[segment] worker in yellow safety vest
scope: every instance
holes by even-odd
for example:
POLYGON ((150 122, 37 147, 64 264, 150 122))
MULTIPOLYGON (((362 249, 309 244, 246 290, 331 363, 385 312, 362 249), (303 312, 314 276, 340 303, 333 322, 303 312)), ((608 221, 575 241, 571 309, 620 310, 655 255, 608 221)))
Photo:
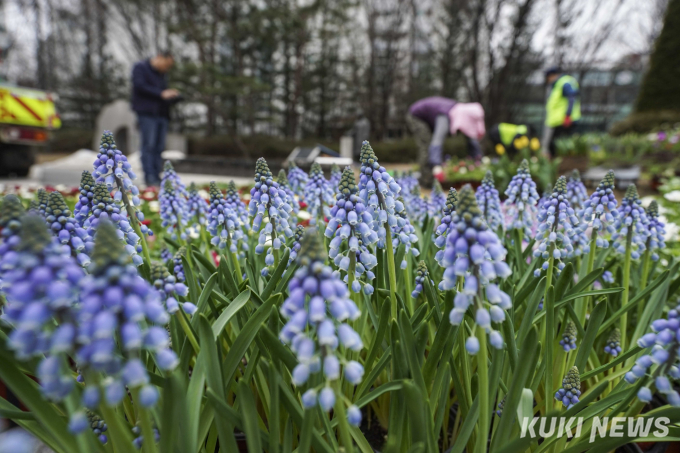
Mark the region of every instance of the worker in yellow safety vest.
POLYGON ((565 137, 574 133, 581 117, 581 113, 579 85, 576 79, 572 75, 564 74, 558 67, 552 67, 545 71, 546 84, 551 88, 546 103, 546 115, 544 136, 543 143, 548 145, 548 150, 551 156, 555 157, 555 140, 561 137, 565 137))
POLYGON ((500 123, 491 127, 488 132, 488 136, 494 146, 494 150, 497 155, 501 156, 507 153, 512 158, 519 150, 528 148, 532 151, 538 151, 540 148, 540 142, 536 135, 535 129, 531 125, 504 123, 500 123))

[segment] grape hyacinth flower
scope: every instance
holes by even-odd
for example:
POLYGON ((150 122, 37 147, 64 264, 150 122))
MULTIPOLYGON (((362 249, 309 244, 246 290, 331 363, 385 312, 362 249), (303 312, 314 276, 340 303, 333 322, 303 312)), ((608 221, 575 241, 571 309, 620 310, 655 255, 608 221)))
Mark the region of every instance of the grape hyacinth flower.
POLYGON ((498 404, 497 407, 496 414, 500 417, 501 417, 504 409, 504 407, 506 400, 506 396, 504 396, 498 404))
POLYGON ((184 311, 191 316, 196 312, 197 308, 194 304, 189 302, 179 303, 177 299, 188 295, 188 288, 184 283, 178 282, 176 277, 170 274, 166 266, 157 262, 152 262, 151 267, 151 281, 165 303, 165 306, 168 313, 173 314, 177 313, 181 305, 184 311))
MULTIPOLYGON (((300 206, 297 200, 293 191, 290 186, 285 170, 281 169, 278 175, 277 181, 281 189, 285 191, 287 195, 293 209, 293 213, 296 217, 300 210, 300 206)), ((295 220, 292 216, 290 220, 295 220)))
POLYGON ((572 208, 577 212, 584 208, 584 203, 589 199, 586 188, 581 179, 580 172, 576 169, 574 169, 567 182, 567 198, 572 208))
POLYGON ((338 189, 342 176, 342 172, 337 164, 333 163, 331 167, 330 174, 329 182, 334 193, 338 191, 338 189))
POLYGON ((516 229, 522 231, 526 237, 530 237, 536 219, 537 211, 536 205, 539 198, 535 184, 531 177, 528 161, 524 158, 518 168, 517 173, 511 180, 505 192, 507 198, 504 203, 506 212, 510 219, 508 229, 516 229))
POLYGON ((44 188, 39 188, 36 193, 37 207, 38 213, 43 217, 45 217, 45 211, 47 207, 49 199, 49 194, 44 188))
POLYGON ((542 209, 545 202, 550 200, 552 196, 553 189, 551 185, 547 185, 544 190, 541 197, 538 201, 537 205, 537 209, 540 211, 542 209))
POLYGON ((422 198, 421 195, 420 186, 416 185, 402 200, 406 200, 407 202, 402 201, 408 214, 409 218, 420 225, 422 225, 426 217, 429 213, 430 206, 428 201, 422 198))
POLYGON ((654 261, 658 261, 659 257, 657 251, 665 248, 665 224, 659 220, 659 213, 658 204, 654 199, 646 210, 646 215, 648 220, 647 229, 649 233, 647 240, 646 248, 648 249, 651 254, 651 259, 654 261))
POLYGON ((183 246, 178 249, 178 250, 172 258, 173 262, 173 270, 175 277, 178 282, 183 283, 185 280, 184 268, 183 266, 182 257, 186 256, 187 248, 183 246))
MULTIPOLYGON (((81 281, 81 302, 77 340, 82 346, 76 355, 76 360, 80 369, 90 368, 108 375, 102 382, 106 403, 111 406, 119 404, 125 395, 125 386, 131 389, 141 387, 140 393, 157 396, 157 389, 150 384, 146 367, 138 358, 140 350, 144 349, 153 354, 156 365, 163 371, 172 371, 180 361, 169 345, 169 335, 164 327, 170 319, 162 303, 160 294, 138 274, 119 240, 115 227, 109 221, 101 221, 97 230, 90 274, 81 281)), ((143 398, 142 404, 155 402, 155 398, 143 398)))
POLYGON ((86 412, 87 421, 88 425, 93 432, 97 437, 102 444, 106 444, 109 438, 103 433, 107 432, 108 428, 107 424, 95 413, 88 409, 86 412))
POLYGON ((3 320, 12 326, 7 345, 21 361, 37 357, 42 357, 36 372, 44 394, 48 399, 59 401, 69 394, 75 385, 71 370, 67 368, 66 354, 72 354, 76 345, 78 302, 78 286, 85 272, 54 238, 47 228, 43 219, 36 214, 30 213, 21 218, 22 229, 20 235, 21 240, 16 250, 5 253, 0 260, 7 303, 4 309, 3 320), (57 319, 60 325, 55 325, 57 319))
POLYGON ((319 219, 323 222, 323 219, 330 217, 330 207, 334 204, 335 200, 333 190, 329 182, 325 179, 323 171, 320 165, 316 162, 312 164, 309 175, 309 179, 305 187, 305 200, 308 206, 308 211, 310 215, 310 225, 316 225, 319 219))
POLYGON ((557 274, 566 266, 561 260, 562 257, 570 256, 574 251, 573 243, 579 226, 577 218, 566 197, 566 179, 562 176, 558 180, 549 199, 543 205, 539 211, 538 218, 539 223, 537 237, 539 244, 532 254, 536 257, 545 260, 541 268, 535 270, 534 276, 539 277, 542 270, 547 270, 549 266, 549 258, 554 258, 557 263, 557 274))
POLYGON ((245 228, 248 223, 248 210, 245 204, 241 199, 235 184, 232 179, 228 184, 225 197, 227 206, 236 212, 237 215, 240 220, 245 232, 245 228))
POLYGON ((76 220, 71 216, 71 212, 62 195, 58 192, 52 192, 49 196, 48 204, 45 211, 45 220, 48 226, 61 244, 66 246, 71 254, 78 262, 81 266, 85 266, 89 265, 90 261, 88 254, 92 253, 94 244, 92 239, 86 230, 80 227, 76 220))
POLYGON ((625 195, 622 200, 620 209, 614 225, 616 230, 612 237, 614 244, 614 248, 618 253, 622 254, 626 253, 627 236, 630 230, 631 240, 631 255, 632 259, 639 259, 646 246, 646 241, 649 234, 647 226, 649 222, 645 212, 641 205, 637 190, 634 184, 630 184, 627 189, 625 195))
MULTIPOLYGON (((497 349, 503 348, 503 339, 498 331, 493 329, 491 323, 501 323, 505 318, 505 310, 511 308, 512 304, 510 297, 493 282, 498 278, 507 278, 511 273, 509 266, 503 261, 507 253, 495 232, 490 229, 483 216, 471 187, 467 184, 460 192, 456 211, 452 214, 451 225, 442 257, 442 263, 445 269, 439 289, 446 290, 454 289, 459 278, 464 278, 463 289, 455 295, 454 306, 449 315, 450 322, 454 325, 460 325, 469 307, 474 306, 476 324, 488 334, 492 346, 497 349)), ((476 354, 479 350, 479 340, 474 336, 470 336, 466 343, 466 349, 471 354, 476 354)))
POLYGON ((410 194, 415 187, 419 187, 419 183, 413 172, 409 170, 404 172, 399 175, 395 174, 395 179, 397 183, 401 188, 403 193, 410 194))
POLYGON ((97 183, 93 189, 92 210, 91 215, 86 220, 84 226, 91 238, 94 237, 99 226, 102 221, 108 221, 112 223, 117 230, 117 234, 120 239, 125 242, 125 250, 130 255, 135 266, 140 266, 143 262, 143 258, 138 254, 142 252, 142 247, 140 243, 140 238, 130 225, 126 212, 121 212, 119 205, 114 202, 106 185, 102 183, 97 183))
MULTIPOLYGON (((20 242, 21 224, 21 219, 25 212, 23 205, 16 195, 10 194, 5 196, 0 207, 0 258, 12 250, 16 250, 20 242)), ((0 266, 0 274, 4 271, 0 266)))
POLYGON ((358 195, 358 190, 354 174, 350 167, 345 167, 336 197, 336 205, 331 208, 329 221, 325 231, 325 236, 331 239, 329 256, 343 273, 350 272, 352 253, 355 258, 354 276, 350 285, 353 292, 357 293, 362 290, 367 294, 372 294, 373 286, 360 278, 365 275, 367 281, 372 281, 374 277, 372 270, 377 264, 377 258, 368 247, 378 241, 378 235, 371 227, 373 220, 363 201, 358 195), (346 244, 345 250, 341 252, 342 244, 346 244))
POLYGON ((458 194, 455 188, 450 188, 447 198, 445 206, 442 212, 443 215, 439 224, 435 230, 435 246, 439 249, 435 255, 435 260, 443 267, 441 261, 448 233, 451 227, 451 222, 452 216, 455 212, 458 199, 458 194))
POLYGON ((430 278, 429 272, 426 265, 425 261, 420 260, 417 266, 415 281, 415 288, 412 292, 411 297, 416 298, 420 295, 423 290, 423 286, 425 281, 429 281, 432 286, 434 283, 430 278))
POLYGON ((292 238, 294 234, 288 222, 292 207, 285 192, 274 179, 264 158, 259 158, 256 164, 255 185, 251 190, 251 200, 249 206, 249 215, 253 217, 252 226, 252 232, 259 233, 258 244, 255 250, 256 255, 263 253, 269 236, 272 242, 265 259, 267 266, 275 265, 278 260, 278 252, 285 243, 285 238, 292 238), (268 220, 262 229, 262 223, 264 219, 268 220))
POLYGON ((207 230, 212 236, 211 243, 221 249, 223 249, 229 246, 229 252, 239 255, 246 245, 241 220, 235 210, 228 206, 226 199, 214 182, 210 182, 210 201, 207 230))
POLYGON ((91 214, 92 210, 92 201, 94 196, 94 192, 95 181, 92 175, 89 171, 83 171, 81 177, 79 189, 80 194, 77 202, 74 208, 74 216, 76 220, 81 227, 84 227, 84 223, 91 214))
POLYGON ((602 275, 602 279, 605 283, 612 284, 613 284, 615 280, 613 275, 611 271, 604 271, 602 275))
POLYGON ((304 227, 301 225, 297 225, 289 257, 289 265, 297 259, 297 255, 299 251, 301 246, 300 242, 303 236, 304 232, 304 227))
POLYGON ((438 180, 434 179, 430 200, 430 217, 439 217, 446 207, 447 201, 447 195, 444 194, 442 187, 438 180))
POLYGON ((180 240, 185 242, 187 238, 184 228, 187 224, 187 220, 190 215, 186 211, 187 206, 186 199, 183 199, 179 191, 175 189, 170 178, 164 178, 164 182, 159 196, 161 226, 165 228, 167 233, 173 240, 178 241, 178 231, 180 240))
POLYGON ((171 251, 166 247, 164 245, 160 252, 161 261, 166 262, 173 258, 171 251))
POLYGON ((293 192, 297 195, 300 200, 305 200, 305 188, 310 177, 301 169, 297 166, 293 160, 289 161, 288 174, 288 180, 291 188, 293 192))
POLYGON ((94 169, 93 176, 96 182, 106 184, 109 191, 114 193, 113 198, 116 203, 122 203, 129 216, 136 216, 131 221, 135 230, 135 225, 139 225, 139 233, 150 236, 154 233, 143 224, 144 216, 138 208, 140 204, 139 191, 132 181, 137 178, 126 156, 117 148, 111 131, 104 131, 101 138, 99 151, 93 165, 94 169))
POLYGON ((570 320, 563 333, 562 338, 559 343, 563 348, 565 352, 568 352, 576 349, 577 329, 575 324, 570 320))
MULTIPOLYGON (((285 343, 290 345, 298 360, 298 365, 292 370, 292 381, 297 386, 304 385, 309 379, 311 373, 323 372, 324 381, 319 387, 308 389, 302 397, 304 408, 312 408, 318 402, 323 410, 328 411, 333 407, 336 397, 330 383, 340 378, 340 368, 343 364, 345 379, 352 385, 360 384, 364 371, 362 365, 354 360, 346 360, 340 349, 358 352, 364 348, 360 335, 345 321, 358 319, 360 312, 355 304, 349 297, 347 285, 337 278, 329 266, 325 265, 325 253, 318 234, 314 228, 310 228, 304 234, 297 260, 300 267, 295 273, 289 284, 289 297, 283 302, 280 312, 287 321, 280 333, 280 339, 285 343)), ((349 421, 356 423, 356 414, 353 410, 349 421)))
POLYGON ((487 172, 476 192, 477 203, 483 215, 484 220, 486 221, 492 231, 498 231, 503 225, 503 218, 501 208, 501 204, 498 191, 495 187, 493 175, 491 171, 487 171, 487 172))
POLYGON ((606 344, 604 348, 604 352, 615 357, 621 353, 622 349, 620 344, 621 334, 619 328, 613 329, 608 338, 606 344))
POLYGON ((164 165, 163 176, 161 182, 161 187, 164 186, 166 181, 170 181, 171 185, 176 192, 181 201, 185 202, 188 198, 188 194, 185 186, 182 182, 181 179, 174 169, 173 164, 169 161, 165 161, 164 165))
MULTIPOLYGON (((411 253, 414 257, 418 257, 420 253, 418 249, 414 246, 418 239, 417 235, 415 233, 415 229, 410 222, 404 209, 396 212, 397 224, 391 227, 391 234, 394 239, 393 246, 395 254, 401 244, 405 247, 404 257, 400 264, 401 270, 406 269, 408 264, 407 261, 408 253, 411 253)), ((402 197, 397 197, 397 206, 404 205, 404 201, 402 197)), ((378 246, 382 248, 382 240, 379 239, 378 246)))
POLYGON ((207 221, 209 209, 208 204, 204 198, 200 195, 196 185, 192 182, 189 187, 188 192, 188 197, 186 203, 187 208, 186 213, 188 218, 187 220, 189 224, 190 233, 195 234, 199 234, 201 227, 205 225, 207 221))
MULTIPOLYGON (((657 365, 656 369, 652 374, 656 388, 661 393, 665 395, 669 404, 674 407, 680 407, 680 395, 670 383, 680 379, 680 361, 677 352, 680 345, 680 319, 679 315, 680 305, 668 311, 667 319, 662 318, 655 320, 651 323, 652 332, 645 334, 637 341, 637 345, 643 348, 652 348, 649 353, 638 358, 632 368, 625 374, 625 380, 631 384, 646 376, 650 367, 657 365)), ((644 402, 649 402, 652 396, 651 389, 642 386, 637 398, 644 402)))
POLYGON ((619 214, 616 208, 618 204, 614 193, 615 185, 615 177, 614 172, 610 170, 599 184, 597 188, 583 204, 583 209, 580 214, 583 221, 581 228, 584 232, 589 224, 592 229, 592 233, 595 244, 598 248, 607 248, 609 244, 608 240, 603 236, 606 234, 612 235, 615 231, 614 224, 619 214))
POLYGON ((562 402, 563 405, 568 409, 579 402, 579 396, 581 395, 580 386, 580 374, 577 366, 572 366, 563 379, 562 384, 562 388, 555 393, 555 399, 562 402))

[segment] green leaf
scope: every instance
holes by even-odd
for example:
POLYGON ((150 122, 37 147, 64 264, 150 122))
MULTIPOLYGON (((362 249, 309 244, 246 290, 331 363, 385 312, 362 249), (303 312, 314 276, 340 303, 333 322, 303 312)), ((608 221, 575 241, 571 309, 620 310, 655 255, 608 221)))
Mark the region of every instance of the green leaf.
POLYGON ((239 381, 237 395, 239 402, 239 407, 243 416, 244 428, 249 453, 259 453, 263 452, 260 440, 257 409, 256 403, 250 388, 244 380, 239 381))
POLYGON ((197 315, 202 314, 205 310, 208 300, 218 279, 218 274, 214 272, 206 282, 196 304, 197 308, 196 312, 192 318, 192 324, 195 330, 197 324, 197 315))
POLYGON ((560 300, 560 298, 564 295, 565 291, 569 285, 573 282, 574 271, 574 267, 572 263, 568 263, 561 272, 555 284, 555 296, 556 300, 560 300))
POLYGON ((546 277, 542 277, 535 287, 529 302, 525 307, 525 314, 520 325, 517 335, 517 344, 523 344, 524 340, 530 329, 534 318, 532 315, 537 311, 540 301, 544 294, 546 282, 546 277))
POLYGON ((211 274, 215 273, 217 270, 213 262, 212 262, 205 256, 197 250, 193 249, 192 254, 195 260, 201 265, 211 274))
POLYGON ((217 338, 219 336, 231 320, 246 304, 250 300, 251 294, 250 290, 246 290, 238 295, 227 307, 213 323, 212 328, 213 333, 217 338))
POLYGON ((520 403, 517 408, 517 414, 518 420, 523 420, 526 418, 533 418, 533 401, 534 399, 532 389, 524 388, 521 394, 520 403))
POLYGON ((403 386, 403 380, 393 380, 382 385, 365 395, 354 403, 354 404, 360 408, 366 405, 380 396, 385 393, 393 391, 400 390, 403 386))
MULTIPOLYGON (((403 382, 405 396, 409 402, 406 406, 410 416, 408 420, 411 427, 411 434, 413 442, 418 443, 424 443, 427 447, 427 451, 433 452, 437 450, 433 430, 433 425, 428 403, 427 396, 423 391, 423 388, 409 380, 403 382)), ((401 320, 405 319, 402 312, 401 320)))
POLYGON ((221 257, 218 268, 218 272, 220 277, 220 284, 222 288, 227 294, 232 295, 239 293, 236 283, 227 263, 229 259, 223 254, 221 257))
POLYGON ((185 280, 189 289, 189 300, 196 301, 199 299, 200 293, 200 289, 198 285, 197 281, 193 273, 192 262, 189 261, 190 256, 181 256, 185 275, 185 280))
POLYGON ((590 315, 586 331, 582 341, 579 346, 575 361, 575 366, 580 370, 584 370, 591 350, 592 350, 596 338, 601 324, 607 312, 607 305, 606 301, 602 301, 595 306, 590 315))
POLYGON ((614 367, 623 362, 630 357, 635 355, 644 350, 645 349, 635 346, 624 353, 620 355, 613 360, 607 363, 585 373, 581 374, 581 381, 584 381, 605 371, 614 367))
POLYGON ((194 445, 189 442, 188 424, 185 419, 188 410, 187 395, 187 389, 179 370, 175 370, 173 374, 164 380, 161 404, 161 421, 160 430, 163 434, 161 437, 159 450, 162 452, 188 452, 193 450, 194 445))
POLYGON ((271 357, 275 357, 283 362, 284 366, 289 370, 292 370, 298 363, 296 358, 289 348, 283 345, 277 336, 266 326, 265 326, 260 329, 259 337, 266 346, 269 351, 271 357))
POLYGON ((470 410, 465 418, 458 435, 450 452, 451 453, 463 453, 471 436, 477 422, 479 415, 479 397, 477 394, 472 404, 470 410))
POLYGON ((592 283, 600 277, 604 271, 604 268, 596 268, 584 277, 575 285, 567 292, 565 296, 570 296, 575 294, 579 294, 583 291, 591 287, 592 283))
MULTIPOLYGON (((557 310, 566 304, 566 303, 579 298, 592 296, 596 298, 596 297, 610 294, 617 294, 623 291, 624 288, 620 287, 614 287, 616 288, 611 288, 596 290, 585 291, 578 294, 571 294, 562 299, 560 302, 555 304, 555 310, 557 310)), ((534 323, 538 321, 545 316, 545 309, 535 316, 533 321, 534 323)))

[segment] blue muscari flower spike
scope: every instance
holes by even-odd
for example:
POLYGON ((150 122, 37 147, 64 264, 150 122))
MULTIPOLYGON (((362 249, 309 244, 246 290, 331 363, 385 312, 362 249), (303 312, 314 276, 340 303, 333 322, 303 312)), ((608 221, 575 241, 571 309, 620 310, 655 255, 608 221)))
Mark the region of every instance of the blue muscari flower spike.
POLYGON ((190 233, 193 234, 198 235, 202 226, 206 225, 209 209, 208 204, 204 198, 199 193, 194 183, 192 182, 189 187, 188 192, 188 196, 186 204, 187 206, 187 213, 190 233))
POLYGON ((186 256, 186 247, 180 247, 172 258, 173 262, 173 272, 178 282, 182 283, 185 281, 185 277, 182 259, 182 257, 186 256))
MULTIPOLYGON (((292 211, 295 216, 297 216, 300 210, 299 202, 297 200, 293 191, 290 186, 285 170, 281 169, 278 175, 277 181, 280 188, 286 192, 289 201, 293 209, 292 211)), ((291 223, 294 223, 295 217, 291 216, 291 223)))
POLYGON ((567 198, 572 208, 577 212, 584 208, 584 203, 589 199, 586 188, 581 179, 580 172, 576 169, 574 169, 567 182, 567 198))
POLYGON ((150 384, 146 367, 138 358, 141 349, 145 349, 154 356, 154 361, 160 370, 171 371, 177 366, 179 359, 169 345, 170 339, 164 326, 170 319, 163 305, 160 293, 140 276, 130 261, 118 237, 115 227, 109 221, 102 221, 97 230, 90 274, 87 278, 81 280, 81 305, 78 319, 79 325, 76 339, 81 346, 75 358, 81 371, 87 367, 108 375, 102 382, 106 404, 117 405, 125 395, 125 385, 130 388, 141 387, 143 392, 150 384))
POLYGON ((293 192, 297 195, 300 200, 305 200, 305 188, 310 176, 297 166, 293 160, 289 161, 288 174, 288 180, 291 188, 293 192))
MULTIPOLYGON (((20 242, 21 224, 21 217, 25 214, 25 210, 17 195, 10 194, 5 196, 0 207, 0 258, 12 250, 16 250, 20 242)), ((0 275, 5 271, 0 267, 0 275)))
MULTIPOLYGON (((295 273, 288 286, 289 296, 283 303, 280 310, 283 317, 288 320, 279 335, 283 342, 290 345, 298 360, 298 365, 292 370, 292 382, 299 387, 307 382, 311 373, 323 372, 324 382, 320 387, 309 389, 302 397, 304 408, 312 408, 318 403, 324 411, 330 411, 335 401, 335 395, 329 383, 340 378, 340 366, 343 365, 345 378, 350 384, 355 385, 361 381, 364 371, 361 364, 353 360, 346 361, 339 347, 356 352, 363 350, 363 344, 361 338, 346 321, 355 320, 361 315, 355 303, 349 298, 349 292, 346 284, 336 277, 331 268, 325 264, 325 254, 318 232, 313 228, 309 228, 304 234, 297 260, 300 267, 295 273)), ((356 423, 356 413, 353 412, 351 422, 356 423)))
MULTIPOLYGON (((141 203, 139 196, 139 191, 132 181, 137 178, 126 156, 116 147, 112 131, 104 131, 101 138, 99 151, 93 165, 94 168, 93 175, 97 183, 105 183, 110 192, 114 192, 113 198, 116 203, 121 203, 127 198, 140 224, 140 229, 142 234, 149 235, 154 233, 146 226, 141 223, 144 219, 143 213, 137 208, 141 203)), ((127 206, 121 207, 127 210, 127 206)))
POLYGON ((506 396, 504 396, 498 404, 497 407, 496 414, 500 417, 501 417, 504 409, 504 407, 506 400, 506 396))
MULTIPOLYGON (((414 228, 408 218, 404 209, 396 212, 397 224, 390 227, 393 241, 394 254, 402 244, 405 248, 404 258, 400 264, 401 269, 406 269, 408 264, 407 261, 409 251, 414 257, 419 257, 420 251, 414 246, 418 239, 414 228)), ((405 203, 402 197, 398 197, 396 206, 405 205, 405 203)), ((378 242, 379 247, 384 247, 384 238, 380 238, 378 242)))
POLYGON ((85 275, 83 270, 55 239, 48 230, 42 218, 32 213, 21 217, 21 240, 16 249, 4 253, 0 259, 7 302, 2 319, 13 327, 8 336, 7 345, 20 360, 43 357, 37 369, 37 376, 46 397, 60 402, 74 388, 75 382, 65 356, 73 353, 76 346, 78 303, 78 285, 85 275))
POLYGON ((550 200, 552 196, 552 186, 548 184, 545 188, 541 197, 538 201, 537 205, 537 209, 540 211, 542 209, 545 202, 550 200))
POLYGON ((612 272, 610 271, 604 271, 602 275, 602 280, 606 283, 612 284, 615 280, 612 272))
POLYGON ((74 208, 74 216, 76 220, 81 227, 84 227, 84 223, 91 214, 92 210, 92 201, 94 196, 94 192, 95 181, 92 175, 89 171, 83 171, 81 178, 79 189, 80 194, 74 208))
POLYGON ((368 141, 363 141, 360 154, 361 170, 359 181, 359 195, 373 217, 373 229, 378 233, 379 241, 378 248, 384 248, 386 235, 385 223, 391 227, 397 225, 396 213, 400 213, 405 210, 403 203, 396 200, 401 190, 399 184, 392 178, 384 167, 380 166, 376 156, 368 141))
POLYGON ((403 202, 406 211, 410 219, 421 226, 428 214, 429 214, 430 204, 427 200, 421 197, 420 185, 417 185, 412 188, 409 194, 404 193, 403 202))
POLYGON ((152 262, 150 279, 154 286, 161 296, 161 299, 165 302, 165 306, 168 313, 173 314, 178 313, 180 305, 184 311, 191 316, 195 313, 197 308, 193 303, 187 302, 182 303, 178 302, 178 298, 187 296, 188 292, 188 287, 183 283, 178 281, 178 279, 170 273, 165 265, 157 262, 152 262))
POLYGON ((618 327, 613 329, 608 338, 604 348, 604 352, 615 357, 621 353, 622 349, 620 343, 621 333, 618 327))
POLYGON ((501 209, 501 204, 498 191, 495 187, 493 175, 491 171, 487 171, 487 172, 476 192, 477 202, 485 220, 492 231, 498 231, 503 225, 503 215, 501 209))
POLYGON ((647 240, 646 247, 651 254, 651 259, 654 261, 658 261, 659 257, 657 251, 665 248, 665 224, 659 220, 659 215, 658 204, 654 199, 646 210, 646 214, 648 221, 647 229, 649 233, 647 240))
POLYGON ((310 215, 310 225, 316 225, 320 218, 321 222, 330 215, 330 208, 334 203, 334 192, 329 182, 325 179, 323 171, 320 165, 316 162, 312 164, 309 175, 309 179, 305 187, 305 199, 308 205, 308 211, 310 215))
POLYGON ((354 253, 356 257, 355 272, 351 290, 357 293, 362 290, 367 294, 372 294, 373 286, 369 283, 374 277, 372 270, 377 264, 377 258, 369 247, 378 241, 378 234, 371 228, 373 219, 363 200, 358 196, 358 190, 354 174, 350 167, 345 167, 336 197, 337 201, 330 211, 329 222, 324 233, 326 237, 331 238, 329 255, 339 269, 338 275, 349 272, 350 254, 354 253))
POLYGON ((129 222, 126 211, 122 209, 112 198, 106 185, 102 183, 97 183, 93 189, 92 210, 91 215, 85 220, 84 227, 90 236, 94 237, 101 221, 108 221, 112 223, 116 229, 118 237, 125 243, 125 250, 130 255, 135 266, 139 266, 143 263, 143 259, 140 254, 142 253, 142 248, 139 237, 133 229, 129 222))
POLYGON ((170 181, 171 184, 174 190, 178 192, 178 195, 185 203, 188 198, 188 193, 186 187, 182 182, 181 179, 174 169, 173 165, 170 161, 166 161, 164 164, 163 176, 161 182, 161 187, 163 187, 166 181, 170 181))
POLYGON ((441 261, 446 243, 446 239, 451 226, 451 220, 454 213, 455 215, 456 205, 458 198, 458 194, 455 188, 450 188, 442 214, 441 220, 435 231, 435 246, 439 249, 435 255, 435 260, 440 264, 438 265, 443 266, 441 261))
POLYGON ((46 210, 49 198, 49 194, 44 188, 39 188, 36 193, 36 207, 38 214, 45 218, 45 210, 46 210))
POLYGON ((632 230, 631 255, 632 259, 638 259, 646 247, 646 243, 649 232, 647 226, 649 222, 645 211, 642 207, 635 184, 630 184, 627 189, 625 195, 622 200, 620 209, 614 225, 616 230, 612 237, 614 244, 614 249, 619 253, 624 254, 626 249, 627 233, 632 230))
POLYGON ((405 194, 411 194, 414 188, 419 187, 418 179, 414 176, 413 172, 409 170, 404 172, 400 174, 395 173, 395 179, 397 183, 401 188, 401 192, 405 194))
POLYGON ((228 183, 225 197, 226 201, 226 205, 236 212, 237 215, 241 222, 244 232, 247 232, 248 218, 248 209, 245 204, 240 198, 239 193, 233 180, 228 183))
POLYGON ((303 236, 304 232, 304 227, 301 225, 297 225, 289 257, 289 265, 295 261, 301 246, 300 242, 303 236))
POLYGON ((164 179, 159 197, 161 226, 165 228, 168 235, 174 240, 178 240, 178 230, 180 233, 179 237, 183 240, 187 239, 184 228, 187 224, 187 220, 189 216, 186 210, 187 206, 186 201, 174 187, 170 179, 164 179))
POLYGON ((411 295, 413 298, 417 298, 423 290, 423 286, 425 281, 429 281, 432 286, 434 283, 431 279, 425 261, 420 260, 418 264, 416 271, 415 283, 415 287, 411 295))
POLYGON ((567 373, 563 379, 562 384, 562 388, 555 393, 555 399, 562 402, 564 406, 568 409, 579 402, 579 396, 581 395, 580 386, 580 374, 577 367, 573 366, 567 373))
POLYGON ((583 221, 580 229, 584 232, 589 225, 591 227, 596 240, 596 246, 600 248, 608 248, 609 242, 605 236, 612 235, 615 231, 615 222, 619 214, 617 207, 618 203, 614 194, 615 184, 615 177, 614 172, 610 170, 599 184, 597 188, 583 204, 583 208, 579 214, 583 221))
POLYGON ((531 177, 528 161, 524 159, 518 168, 517 173, 511 180, 505 192, 507 198, 504 203, 509 220, 508 229, 523 229, 525 237, 530 237, 536 219, 537 213, 536 205, 539 198, 535 184, 531 177))
POLYGON ((251 190, 251 200, 249 206, 249 214, 252 218, 252 232, 259 232, 258 244, 255 250, 256 254, 263 254, 268 237, 272 239, 272 245, 268 251, 265 263, 269 266, 274 263, 272 249, 278 250, 285 245, 285 239, 293 237, 294 233, 288 221, 292 208, 286 193, 273 178, 272 174, 264 158, 259 158, 256 164, 255 185, 251 190), (262 228, 262 222, 266 217, 268 221, 262 228))
POLYGON ((429 206, 430 204, 429 212, 431 217, 440 217, 446 206, 447 200, 447 195, 443 191, 441 185, 438 180, 434 179, 429 206))
POLYGON ((559 343, 563 348, 565 352, 568 352, 576 349, 577 331, 576 325, 570 320, 563 333, 562 338, 559 343))
POLYGON ((161 250, 160 253, 161 260, 164 262, 166 262, 173 258, 173 256, 171 252, 168 248, 164 246, 161 250))
MULTIPOLYGON (((497 349, 503 348, 503 339, 498 331, 493 330, 491 323, 501 323, 505 318, 505 311, 513 306, 509 296, 493 282, 498 278, 505 278, 512 274, 504 259, 507 253, 496 233, 489 228, 482 215, 471 187, 467 184, 460 192, 456 210, 452 215, 450 228, 441 262, 445 268, 442 281, 439 286, 441 290, 449 290, 455 288, 458 278, 464 278, 463 290, 458 292, 454 300, 454 306, 449 315, 450 322, 454 325, 460 325, 468 309, 473 305, 475 314, 475 322, 489 334, 490 344, 497 349)), ((473 336, 466 341, 466 349, 471 354, 476 354, 479 349, 479 340, 473 336)))
MULTIPOLYGON (((680 379, 680 361, 677 352, 680 345, 680 326, 680 305, 668 311, 667 319, 662 318, 656 320, 651 323, 652 332, 646 334, 637 341, 637 345, 643 348, 652 348, 649 353, 638 358, 630 371, 626 373, 625 380, 632 385, 639 379, 645 377, 652 366, 657 366, 653 373, 649 373, 654 377, 654 384, 659 392, 664 394, 669 404, 674 407, 680 407, 680 395, 670 383, 680 379)), ((638 399, 644 402, 649 402, 653 398, 650 388, 642 387, 638 394, 638 399)))
POLYGON ((549 199, 545 201, 538 215, 538 224, 537 240, 539 244, 533 253, 534 257, 541 257, 544 261, 542 267, 536 270, 534 274, 536 277, 540 276, 542 270, 547 270, 549 263, 551 245, 554 245, 552 253, 557 265, 556 270, 557 275, 565 267, 560 258, 569 256, 574 253, 573 241, 577 239, 579 224, 574 212, 566 198, 566 179, 563 175, 558 180, 549 199))
POLYGON ((58 192, 53 192, 49 194, 48 204, 45 211, 45 220, 48 226, 61 244, 67 247, 70 254, 75 257, 81 266, 86 266, 90 264, 90 259, 88 255, 92 253, 94 244, 92 239, 86 230, 80 227, 77 221, 72 217, 71 212, 62 195, 58 192))
POLYGON ((230 252, 238 254, 240 256, 246 246, 245 236, 241 219, 238 215, 237 211, 230 207, 220 189, 216 186, 215 182, 210 182, 210 201, 207 230, 213 236, 210 243, 221 249, 225 248, 230 244, 230 252))
POLYGON ((331 167, 330 174, 329 182, 334 193, 338 191, 339 184, 341 180, 342 176, 342 172, 337 164, 333 163, 331 167))

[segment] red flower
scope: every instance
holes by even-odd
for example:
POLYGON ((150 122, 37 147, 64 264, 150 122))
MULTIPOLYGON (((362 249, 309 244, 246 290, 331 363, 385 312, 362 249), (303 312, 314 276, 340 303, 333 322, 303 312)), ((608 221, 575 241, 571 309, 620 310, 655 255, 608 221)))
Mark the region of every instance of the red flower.
POLYGON ((303 201, 299 201, 299 205, 300 209, 305 209, 308 205, 303 201))

